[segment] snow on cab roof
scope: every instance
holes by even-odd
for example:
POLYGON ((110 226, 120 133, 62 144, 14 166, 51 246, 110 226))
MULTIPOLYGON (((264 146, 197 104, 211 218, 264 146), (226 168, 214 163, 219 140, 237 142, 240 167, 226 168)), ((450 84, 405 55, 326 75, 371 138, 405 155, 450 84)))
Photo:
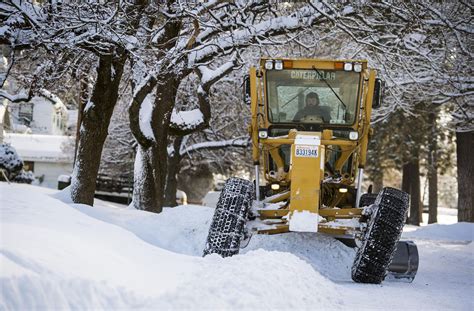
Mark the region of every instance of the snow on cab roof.
POLYGON ((73 159, 73 152, 67 152, 66 149, 69 149, 68 145, 73 146, 73 138, 68 136, 52 135, 24 134, 10 133, 6 133, 4 137, 4 142, 11 144, 16 150, 24 162, 25 161, 53 162, 72 163, 73 159))

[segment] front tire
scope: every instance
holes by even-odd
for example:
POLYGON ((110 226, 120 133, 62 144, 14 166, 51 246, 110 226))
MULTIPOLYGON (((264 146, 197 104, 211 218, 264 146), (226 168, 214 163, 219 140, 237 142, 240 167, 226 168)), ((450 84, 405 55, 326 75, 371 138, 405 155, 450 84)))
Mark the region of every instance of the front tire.
POLYGON ((355 259, 352 268, 352 278, 355 282, 362 283, 369 283, 380 284, 384 279, 386 274, 402 232, 409 205, 409 197, 407 193, 393 188, 384 188, 378 195, 373 207, 372 213, 362 240, 361 246, 357 251, 355 259))
POLYGON ((204 256, 213 253, 219 254, 223 257, 232 256, 238 254, 241 240, 252 204, 254 196, 254 187, 252 182, 238 178, 229 178, 226 182, 220 195, 209 231, 206 244, 204 251, 204 256))

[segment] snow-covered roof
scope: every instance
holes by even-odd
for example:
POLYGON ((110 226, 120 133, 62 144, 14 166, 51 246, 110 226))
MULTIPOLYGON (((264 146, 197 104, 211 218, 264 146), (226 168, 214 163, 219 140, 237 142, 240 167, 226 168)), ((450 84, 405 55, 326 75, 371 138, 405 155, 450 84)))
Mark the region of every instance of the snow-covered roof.
POLYGON ((26 134, 7 133, 4 137, 4 142, 11 144, 16 150, 23 161, 55 162, 68 163, 72 163, 73 159, 73 152, 66 152, 66 145, 73 145, 73 138, 68 136, 50 135, 26 134))

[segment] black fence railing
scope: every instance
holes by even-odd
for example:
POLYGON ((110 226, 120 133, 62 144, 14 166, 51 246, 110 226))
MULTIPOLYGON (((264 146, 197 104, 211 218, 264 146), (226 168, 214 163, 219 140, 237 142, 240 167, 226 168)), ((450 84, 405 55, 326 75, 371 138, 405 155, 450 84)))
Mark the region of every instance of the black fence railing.
POLYGON ((125 175, 123 176, 112 176, 103 174, 99 174, 97 178, 96 185, 96 191, 107 192, 121 193, 126 194, 132 191, 133 187, 133 181, 130 177, 125 175))

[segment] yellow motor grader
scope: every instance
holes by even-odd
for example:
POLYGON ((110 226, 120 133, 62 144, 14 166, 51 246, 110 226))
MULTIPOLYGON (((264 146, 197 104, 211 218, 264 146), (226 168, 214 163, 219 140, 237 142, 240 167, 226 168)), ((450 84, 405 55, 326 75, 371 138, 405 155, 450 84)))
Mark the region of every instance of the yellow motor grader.
POLYGON ((226 183, 221 193, 210 228, 204 254, 216 253, 224 257, 238 254, 241 242, 253 234, 278 234, 288 232, 315 232, 331 235, 355 246, 357 250, 352 269, 352 278, 355 282, 370 283, 381 283, 388 273, 397 278, 414 279, 418 266, 418 253, 415 243, 408 241, 399 241, 406 218, 409 202, 408 194, 393 188, 385 188, 378 194, 368 193, 362 194, 363 171, 366 164, 368 143, 372 133, 370 122, 372 108, 377 108, 381 102, 382 82, 376 78, 376 71, 369 68, 366 60, 277 59, 262 58, 258 67, 251 67, 249 76, 244 80, 245 100, 251 106, 252 120, 249 128, 253 149, 253 160, 255 168, 255 182, 231 177, 226 183))

